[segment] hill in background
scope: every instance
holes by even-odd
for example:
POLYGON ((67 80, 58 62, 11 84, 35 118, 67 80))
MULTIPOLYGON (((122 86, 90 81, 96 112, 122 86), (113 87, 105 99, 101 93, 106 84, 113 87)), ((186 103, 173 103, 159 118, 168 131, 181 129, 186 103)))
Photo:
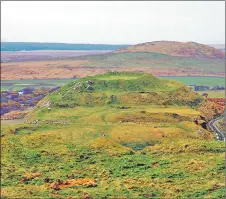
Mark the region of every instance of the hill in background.
POLYGON ((119 52, 148 52, 164 54, 172 56, 188 57, 195 58, 205 58, 218 59, 222 59, 226 56, 225 55, 222 51, 210 46, 197 43, 193 42, 187 42, 187 43, 172 41, 157 41, 153 42, 149 42, 135 45, 120 49, 115 52, 121 53, 119 52))

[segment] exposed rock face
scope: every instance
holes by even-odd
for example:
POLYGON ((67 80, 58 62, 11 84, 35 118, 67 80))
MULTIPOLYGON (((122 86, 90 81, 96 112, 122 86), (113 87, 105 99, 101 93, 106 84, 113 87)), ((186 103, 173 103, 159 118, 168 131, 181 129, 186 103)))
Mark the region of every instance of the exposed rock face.
POLYGON ((150 42, 139 44, 125 48, 115 51, 116 53, 125 52, 149 52, 165 54, 173 56, 189 57, 198 58, 203 58, 220 59, 224 59, 225 57, 225 53, 213 47, 193 42, 187 42, 187 43, 171 41, 157 41, 153 42, 150 42))
POLYGON ((200 125, 202 128, 207 129, 207 124, 206 120, 201 120, 203 119, 196 118, 194 122, 196 123, 194 124, 200 125))

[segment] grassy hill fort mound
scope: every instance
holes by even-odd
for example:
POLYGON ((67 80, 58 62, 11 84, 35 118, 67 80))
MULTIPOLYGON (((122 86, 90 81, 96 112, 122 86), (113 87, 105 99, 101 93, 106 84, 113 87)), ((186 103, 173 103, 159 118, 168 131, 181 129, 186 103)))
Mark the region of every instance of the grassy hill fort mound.
POLYGON ((220 113, 219 109, 202 97, 195 93, 179 82, 159 79, 150 74, 125 72, 110 72, 105 74, 74 80, 46 97, 38 103, 33 112, 28 115, 24 124, 2 127, 2 165, 8 165, 3 167, 2 186, 2 195, 6 197, 25 197, 30 198, 34 195, 38 197, 61 197, 66 198, 70 196, 97 198, 183 198, 200 197, 219 198, 224 196, 224 142, 216 142, 213 135, 206 126, 207 120, 220 113))
POLYGON ((52 95, 48 97, 51 102, 52 106, 68 106, 72 107, 81 106, 109 105, 114 104, 122 105, 137 104, 135 105, 150 104, 169 105, 176 104, 185 105, 199 100, 200 96, 191 91, 185 86, 175 81, 161 80, 157 78, 150 74, 141 73, 117 72, 110 72, 103 75, 98 75, 94 77, 90 77, 84 78, 74 82, 70 83, 52 95))

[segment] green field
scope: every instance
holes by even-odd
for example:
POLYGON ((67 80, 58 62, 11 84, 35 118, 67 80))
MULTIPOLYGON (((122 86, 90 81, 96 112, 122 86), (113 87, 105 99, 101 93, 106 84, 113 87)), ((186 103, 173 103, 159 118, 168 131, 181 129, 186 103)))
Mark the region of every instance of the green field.
POLYGON ((225 86, 225 78, 223 77, 213 77, 197 76, 184 76, 186 77, 178 76, 173 77, 167 76, 169 77, 161 77, 159 78, 166 79, 175 80, 180 82, 186 85, 193 85, 210 86, 225 86))
POLYGON ((225 98, 225 91, 224 90, 222 91, 198 91, 197 94, 198 92, 201 96, 203 93, 207 93, 209 98, 225 98))
MULTIPOLYGON (((177 76, 173 77, 167 76, 169 77, 161 77, 159 78, 164 79, 175 80, 189 86, 190 85, 211 86, 209 87, 220 86, 225 86, 225 78, 223 77, 203 77, 205 76, 197 77, 191 76, 181 77, 177 76)), ((197 94, 198 92, 201 96, 203 93, 207 93, 209 98, 225 98, 225 90, 214 91, 208 90, 210 91, 198 91, 197 94)))
POLYGON ((71 81, 73 80, 71 79, 56 79, 52 80, 50 79, 46 79, 38 80, 35 79, 31 80, 1 80, 1 90, 4 91, 21 90, 26 87, 41 88, 53 88, 58 86, 62 86, 71 81))
POLYGON ((108 73, 108 74, 80 79, 70 83, 40 101, 34 110, 26 118, 26 124, 6 125, 1 126, 2 140, 2 169, 1 192, 3 198, 91 198, 95 199, 108 198, 138 198, 142 199, 153 198, 223 198, 225 193, 224 178, 224 142, 215 142, 213 134, 194 123, 194 118, 204 114, 201 108, 205 100, 179 82, 158 79, 149 74, 121 73, 108 73), (51 101, 51 112, 44 104, 51 101), (34 120, 38 120, 39 124, 30 124, 34 120))

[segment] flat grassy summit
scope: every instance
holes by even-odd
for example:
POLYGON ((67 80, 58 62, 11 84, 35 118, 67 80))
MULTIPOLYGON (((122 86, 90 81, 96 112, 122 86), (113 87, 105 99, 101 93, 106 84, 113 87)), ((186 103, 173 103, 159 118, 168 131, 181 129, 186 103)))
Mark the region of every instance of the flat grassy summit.
POLYGON ((164 54, 174 56, 186 57, 197 58, 206 58, 217 59, 221 59, 225 58, 225 54, 222 51, 210 46, 201 44, 195 42, 191 42, 183 43, 185 42, 167 41, 156 41, 152 42, 148 42, 135 45, 127 47, 122 49, 116 50, 117 53, 126 52, 150 52, 164 54))
POLYGON ((73 196, 77 198, 186 198, 221 198, 224 194, 224 142, 215 142, 213 134, 206 127, 208 109, 213 116, 217 114, 216 110, 203 98, 178 82, 159 79, 150 74, 125 72, 110 72, 105 74, 75 80, 47 96, 39 102, 33 111, 26 119, 26 124, 2 126, 1 130, 2 142, 2 196, 6 198, 31 198, 35 196, 41 198, 69 198, 73 196))

